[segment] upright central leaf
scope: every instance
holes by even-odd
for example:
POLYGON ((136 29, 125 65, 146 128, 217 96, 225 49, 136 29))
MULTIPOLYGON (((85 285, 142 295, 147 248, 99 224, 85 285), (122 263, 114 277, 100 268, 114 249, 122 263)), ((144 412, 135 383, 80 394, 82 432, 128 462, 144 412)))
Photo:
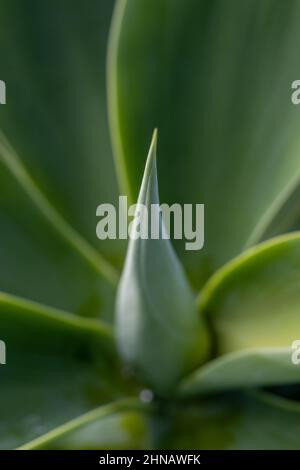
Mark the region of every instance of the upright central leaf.
MULTIPOLYGON (((208 334, 202 319, 198 316, 193 295, 181 266, 169 241, 161 236, 165 229, 162 221, 162 230, 157 239, 141 236, 136 233, 135 239, 131 238, 124 269, 117 297, 117 332, 119 348, 123 357, 148 384, 159 394, 171 391, 172 387, 183 374, 205 360, 208 353, 208 334)), ((148 215, 148 219, 141 218, 139 234, 145 234, 145 225, 148 221, 151 209, 159 207, 159 202, 156 163, 156 132, 150 148, 135 214, 135 222, 140 218, 141 207, 145 208, 148 215)), ((150 232, 150 222, 146 228, 150 232)))

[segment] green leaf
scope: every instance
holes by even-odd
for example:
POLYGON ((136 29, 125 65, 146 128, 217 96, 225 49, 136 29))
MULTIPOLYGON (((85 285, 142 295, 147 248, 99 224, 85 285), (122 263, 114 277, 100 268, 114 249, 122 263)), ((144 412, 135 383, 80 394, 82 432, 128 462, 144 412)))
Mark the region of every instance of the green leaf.
POLYGON ((83 450, 116 449, 140 449, 149 448, 149 435, 144 414, 142 413, 143 409, 141 402, 133 399, 126 399, 106 405, 104 405, 91 411, 65 424, 19 448, 21 450, 43 450, 50 449, 75 450, 79 449, 83 450))
POLYGON ((2 0, 0 8, 0 37, 1 79, 6 81, 7 104, 0 107, 0 188, 1 231, 0 236, 0 265, 6 268, 0 270, 0 285, 3 290, 87 316, 111 315, 113 290, 108 283, 116 284, 117 274, 111 262, 119 264, 124 248, 116 241, 98 242, 96 235, 96 207, 103 202, 116 202, 118 191, 113 168, 106 115, 105 65, 107 37, 113 3, 91 0, 88 6, 71 2, 29 0, 25 5, 16 0, 2 0))
MULTIPOLYGON (((206 359, 208 352, 208 333, 202 319, 197 314, 195 301, 180 264, 173 250, 169 240, 162 237, 165 228, 161 220, 161 232, 157 240, 150 236, 150 223, 147 230, 147 238, 138 237, 130 240, 124 269, 120 283, 117 299, 117 335, 119 347, 122 356, 144 379, 158 393, 171 392, 176 381, 185 373, 206 359)), ((151 204, 158 208, 159 202, 156 163, 156 133, 154 133, 146 165, 133 223, 138 224, 142 204, 146 207, 147 215, 151 215, 151 204)), ((141 225, 145 224, 145 219, 141 216, 141 225)))
POLYGON ((149 434, 145 428, 146 420, 141 405, 130 400, 126 400, 106 405, 87 414, 20 448, 23 449, 71 449, 75 448, 92 449, 106 448, 102 445, 109 440, 112 429, 114 433, 112 442, 121 444, 119 448, 128 448, 124 444, 128 443, 131 448, 154 449, 254 449, 299 449, 299 439, 298 432, 300 408, 299 403, 277 397, 267 393, 255 393, 233 394, 206 399, 192 403, 188 402, 181 407, 170 408, 163 420, 153 414, 148 416, 149 423, 154 431, 155 443, 148 440, 149 434), (121 433, 117 431, 120 421, 125 415, 119 412, 129 407, 130 425, 134 427, 127 435, 123 420, 123 428, 121 433), (103 433, 106 426, 106 439, 103 433), (133 435, 139 432, 139 438, 133 435))
POLYGON ((249 348, 282 347, 291 347, 293 341, 300 338, 300 239, 299 232, 273 239, 249 250, 231 262, 214 275, 204 288, 199 298, 200 309, 209 319, 216 341, 216 353, 220 355, 230 352, 249 348))
POLYGON ((264 393, 229 394, 200 401, 191 404, 187 403, 181 409, 177 409, 161 442, 161 447, 167 449, 200 449, 253 450, 271 450, 300 449, 299 438, 300 404, 264 393))
POLYGON ((209 362, 186 378, 181 385, 180 392, 184 395, 197 395, 223 391, 230 389, 295 383, 300 382, 300 369, 291 362, 291 355, 293 351, 291 348, 262 348, 256 349, 244 350, 226 354, 209 362))
POLYGON ((0 365, 0 446, 4 449, 15 448, 47 432, 70 419, 121 396, 122 390, 117 375, 113 371, 116 367, 116 361, 110 328, 98 321, 84 319, 31 302, 2 293, 0 293, 0 335, 6 346, 6 365, 0 365))
POLYGON ((299 207, 300 193, 300 184, 298 184, 290 194, 288 198, 282 206, 276 215, 273 219, 271 223, 267 228, 263 235, 263 239, 267 240, 282 233, 293 231, 298 231, 300 227, 300 211, 299 207))
POLYGON ((275 0, 268 1, 252 0, 192 0, 184 2, 171 2, 167 0, 118 0, 111 37, 108 67, 110 117, 119 176, 125 190, 135 199, 144 165, 144 157, 148 139, 153 127, 158 127, 160 132, 161 153, 162 201, 183 203, 204 203, 206 207, 206 239, 204 249, 198 253, 184 253, 184 259, 189 272, 198 286, 221 265, 259 239, 272 219, 298 183, 300 171, 299 132, 300 112, 291 102, 291 84, 300 74, 299 39, 300 3, 296 0, 290 0, 287 5, 275 0))

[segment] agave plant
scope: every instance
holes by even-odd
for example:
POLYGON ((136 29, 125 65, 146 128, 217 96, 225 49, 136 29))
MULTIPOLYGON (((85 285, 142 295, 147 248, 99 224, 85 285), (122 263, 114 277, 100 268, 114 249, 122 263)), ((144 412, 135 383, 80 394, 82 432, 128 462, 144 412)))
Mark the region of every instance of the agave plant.
POLYGON ((0 107, 0 208, 1 212, 0 251, 0 338, 6 345, 6 365, 0 365, 0 443, 2 449, 162 449, 166 448, 237 449, 299 449, 300 397, 300 367, 291 362, 291 344, 300 337, 300 276, 299 193, 300 162, 299 141, 300 112, 290 99, 292 81, 300 77, 299 42, 300 1, 294 0, 192 0, 181 2, 162 0, 132 0, 75 2, 71 0, 2 0, 0 6, 0 40, 1 78, 7 84, 7 104, 0 107), (160 202, 205 203, 205 243, 203 251, 185 251, 183 241, 157 240, 115 240, 98 241, 95 234, 97 205, 104 201, 116 204, 119 193, 147 205, 160 202), (147 151, 154 127, 159 129, 158 157, 156 163, 156 135, 147 151))

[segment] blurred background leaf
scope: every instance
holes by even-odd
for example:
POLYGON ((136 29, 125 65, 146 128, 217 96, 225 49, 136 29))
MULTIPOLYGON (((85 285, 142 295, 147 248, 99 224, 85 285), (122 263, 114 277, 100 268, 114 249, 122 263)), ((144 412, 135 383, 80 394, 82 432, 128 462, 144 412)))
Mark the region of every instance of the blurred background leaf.
POLYGON ((30 442, 21 448, 27 450, 49 450, 53 449, 70 450, 92 450, 107 449, 111 450, 118 449, 145 449, 151 446, 149 438, 150 436, 146 415, 143 411, 143 406, 138 400, 132 399, 123 399, 107 405, 104 405, 69 422, 30 442))
MULTIPOLYGON (((212 392, 240 386, 277 385, 273 392, 290 398, 286 399, 263 393, 226 393, 205 398, 161 400, 151 419, 133 405, 118 408, 115 403, 132 392, 130 370, 121 368, 116 357, 111 333, 107 324, 65 313, 111 320, 116 286, 125 250, 122 241, 96 241, 96 207, 102 202, 117 203, 118 189, 115 170, 122 190, 136 202, 151 133, 156 126, 160 132, 160 156, 161 202, 204 203, 206 208, 205 249, 200 252, 184 252, 182 241, 176 247, 197 290, 222 265, 259 239, 297 228, 300 164, 299 110, 291 104, 291 82, 300 76, 299 39, 300 3, 296 0, 190 0, 186 3, 169 0, 118 0, 110 37, 106 81, 105 74, 107 41, 114 1, 90 0, 84 3, 67 0, 2 0, 0 6, 0 35, 1 79, 7 83, 7 104, 0 107, 0 286, 3 291, 40 302, 36 303, 0 292, 0 335, 8 345, 6 366, 1 368, 0 447, 10 448, 27 444, 29 448, 238 448, 299 448, 299 388, 277 386, 297 379, 297 369, 290 369, 288 348, 299 328, 299 235, 278 239, 243 255, 219 270, 205 286, 200 298, 200 312, 208 317, 215 342, 214 359, 187 379, 185 393, 212 392), (106 111, 106 90, 107 85, 115 163, 113 167, 106 111)), ((193 322, 186 325, 185 316, 194 300, 186 285, 178 301, 178 287, 162 288, 182 267, 164 263, 165 250, 148 250, 145 265, 136 269, 134 282, 146 277, 137 301, 160 302, 158 315, 164 314, 168 328, 175 322, 178 336, 191 356, 205 345, 193 322)), ((176 337, 171 346, 158 322, 128 322, 128 315, 138 312, 125 300, 122 333, 133 326, 138 360, 158 375, 144 381, 151 384, 162 378, 172 394, 182 364, 176 337)), ((124 290, 130 293, 133 277, 128 277, 124 290)), ((134 394, 141 388, 134 384, 134 394)))
POLYGON ((299 430, 300 408, 299 403, 284 399, 262 392, 250 393, 229 394, 210 398, 190 404, 180 409, 174 410, 173 416, 161 437, 162 441, 162 448, 169 449, 197 449, 258 450, 299 449, 299 430))
MULTIPOLYGON (((144 164, 147 143, 153 127, 158 127, 160 134, 160 158, 159 172, 163 182, 161 194, 161 202, 205 203, 205 248, 200 252, 182 254, 194 283, 197 287, 222 264, 261 237, 274 216, 298 184, 300 163, 299 110, 291 102, 291 82, 300 76, 299 39, 300 3, 296 0, 289 0, 284 4, 275 0, 209 0, 181 2, 166 0, 119 0, 110 42, 109 71, 109 96, 112 131, 120 180, 129 194, 135 200, 144 164)), ((183 250, 183 243, 177 248, 183 250)))
POLYGON ((1 338, 7 346, 7 365, 1 366, 0 433, 0 448, 10 449, 21 445, 47 432, 57 426, 93 408, 121 397, 124 390, 121 386, 116 370, 116 359, 111 331, 98 321, 83 319, 37 304, 0 293, 0 322, 1 338))
POLYGON ((282 236, 261 244, 236 258, 213 276, 203 290, 199 299, 201 311, 208 317, 215 339, 215 354, 220 355, 230 352, 250 348, 279 347, 291 347, 300 329, 299 311, 300 307, 300 240, 299 233, 282 236))
MULTIPOLYGON (((97 242, 95 230, 96 224, 96 208, 102 201, 115 203, 118 195, 110 147, 106 110, 105 64, 107 36, 114 2, 92 0, 88 3, 30 0, 26 3, 15 0, 2 0, 0 7, 0 40, 1 78, 7 83, 7 104, 0 107, 0 127, 25 166, 34 181, 54 207, 63 217, 90 245, 103 254, 114 264, 120 265, 123 248, 117 241, 97 242)), ((83 315, 96 316, 101 312, 108 317, 111 313, 113 290, 101 279, 101 275, 62 240, 60 235, 43 221, 38 212, 0 158, 0 199, 1 221, 0 246, 0 282, 2 290, 67 309, 83 315)))
POLYGON ((266 348, 258 348, 246 349, 232 353, 225 354, 210 361, 184 379, 181 385, 181 392, 183 396, 200 395, 225 391, 229 389, 261 387, 269 385, 292 384, 299 382, 300 378, 299 370, 291 360, 292 347, 280 348, 266 348))

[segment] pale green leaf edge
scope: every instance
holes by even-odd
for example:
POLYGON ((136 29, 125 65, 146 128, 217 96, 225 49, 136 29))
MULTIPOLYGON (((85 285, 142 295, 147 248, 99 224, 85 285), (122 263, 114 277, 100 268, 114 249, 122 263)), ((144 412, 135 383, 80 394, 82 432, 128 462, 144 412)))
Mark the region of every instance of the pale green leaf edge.
MULTIPOLYGON (((12 308, 16 308, 22 311, 28 318, 32 317, 33 322, 38 317, 46 318, 54 323, 61 324, 72 329, 89 332, 94 332, 103 337, 113 340, 113 331, 109 325, 100 320, 96 320, 80 317, 66 311, 47 306, 43 304, 32 301, 0 291, 0 305, 6 305, 12 308)), ((1 313, 0 318, 1 320, 1 313)))
POLYGON ((143 404, 142 402, 134 398, 126 398, 109 404, 103 405, 68 422, 33 440, 28 443, 17 448, 16 450, 37 450, 42 448, 63 437, 68 434, 77 430, 84 426, 89 424, 97 420, 100 420, 109 416, 128 411, 149 411, 150 405, 143 404))
POLYGON ((259 256, 264 253, 271 250, 277 246, 287 244, 292 241, 300 241, 300 231, 277 236, 254 246, 248 249, 241 254, 230 261, 218 270, 216 272, 206 283, 198 296, 197 302, 200 309, 203 313, 217 290, 226 279, 226 278, 232 274, 243 265, 257 256, 259 256))
POLYGON ((0 156, 2 161, 15 179, 22 188, 33 203, 47 221, 56 231, 72 248, 76 250, 92 269, 103 276, 108 281, 114 285, 118 282, 119 275, 113 266, 86 241, 57 211, 52 205, 35 182, 23 164, 21 159, 14 151, 1 131, 0 134, 0 156))
MULTIPOLYGON (((126 163, 125 152, 122 139, 121 124, 119 113, 118 98, 118 81, 117 60, 123 19, 127 3, 127 0, 116 0, 116 2, 113 13, 108 42, 107 61, 107 86, 108 108, 108 114, 115 165, 120 190, 127 194, 130 201, 133 202, 133 189, 130 182, 130 177, 126 163)), ((244 250, 259 242, 276 216, 300 183, 300 170, 286 185, 265 211, 257 222, 244 245, 244 250)))
POLYGON ((130 183, 130 179, 127 167, 121 134, 121 124, 119 119, 118 106, 118 83, 117 64, 118 46, 121 32, 122 22, 127 2, 127 0, 116 0, 112 18, 108 41, 107 60, 106 66, 107 80, 108 116, 114 159, 118 182, 121 193, 126 194, 130 202, 133 203, 133 190, 130 183))
POLYGON ((280 212, 280 211, 285 205, 292 196, 294 191, 299 187, 300 183, 300 174, 296 174, 294 178, 290 180, 286 187, 282 190, 262 216, 254 228, 245 244, 244 248, 246 249, 252 246, 260 241, 271 225, 273 221, 280 212))
POLYGON ((288 347, 278 348, 258 348, 248 349, 227 354, 221 357, 214 359, 184 379, 179 388, 179 394, 183 396, 205 395, 211 393, 215 393, 240 388, 246 388, 253 387, 289 384, 300 382, 300 371, 298 367, 291 362, 292 349, 288 347))

